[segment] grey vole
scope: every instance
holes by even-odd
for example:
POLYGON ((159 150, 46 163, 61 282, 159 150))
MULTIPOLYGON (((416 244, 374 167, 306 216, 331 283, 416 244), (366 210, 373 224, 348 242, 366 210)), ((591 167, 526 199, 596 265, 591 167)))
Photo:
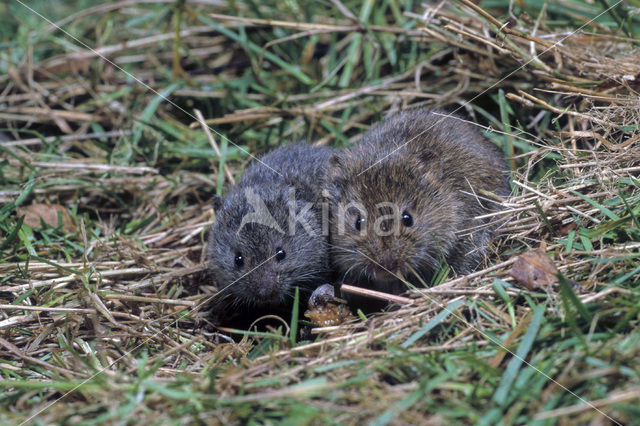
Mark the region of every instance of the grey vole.
POLYGON ((509 196, 508 169, 501 152, 472 125, 445 113, 422 110, 416 110, 395 115, 370 130, 357 145, 333 155, 329 162, 327 184, 330 200, 330 236, 332 260, 345 282, 397 294, 407 289, 397 277, 398 273, 418 286, 411 268, 428 284, 441 261, 445 260, 457 274, 469 273, 482 262, 495 227, 488 218, 477 220, 473 218, 500 209, 500 203, 488 199, 484 194, 488 192, 504 197, 509 196))
POLYGON ((279 148, 254 162, 246 169, 241 178, 226 197, 216 197, 213 202, 216 218, 209 234, 208 261, 209 271, 220 291, 215 298, 214 311, 235 311, 272 313, 291 305, 296 285, 302 289, 301 300, 306 300, 313 289, 325 281, 329 273, 329 257, 327 245, 327 230, 322 228, 322 207, 321 190, 328 160, 332 153, 330 149, 300 144, 295 144, 279 148))

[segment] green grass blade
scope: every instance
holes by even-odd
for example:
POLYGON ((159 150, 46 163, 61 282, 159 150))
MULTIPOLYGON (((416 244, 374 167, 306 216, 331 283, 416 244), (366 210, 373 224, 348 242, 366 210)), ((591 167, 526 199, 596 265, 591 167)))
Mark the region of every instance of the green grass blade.
POLYGON ((569 283, 562 273, 558 272, 557 275, 559 281, 560 289, 560 293, 562 298, 567 301, 575 307, 581 316, 583 320, 589 323, 593 320, 592 315, 588 311, 586 307, 578 297, 569 283))
POLYGON ((299 289, 297 286, 295 289, 295 293, 293 306, 291 319, 290 334, 290 342, 292 347, 296 347, 296 342, 298 331, 299 309, 300 298, 299 293, 299 289))
POLYGON ((401 346, 404 350, 411 346, 423 336, 431 330, 438 325, 442 323, 442 321, 454 312, 460 305, 465 302, 462 300, 457 300, 449 304, 430 321, 424 326, 419 330, 412 334, 401 346))
POLYGON ((546 305, 540 305, 533 308, 533 317, 522 340, 515 353, 515 355, 509 362, 502 377, 500 384, 497 389, 492 398, 493 401, 502 406, 507 402, 508 395, 513 383, 517 376, 518 372, 532 347, 540 327, 542 323, 546 305))

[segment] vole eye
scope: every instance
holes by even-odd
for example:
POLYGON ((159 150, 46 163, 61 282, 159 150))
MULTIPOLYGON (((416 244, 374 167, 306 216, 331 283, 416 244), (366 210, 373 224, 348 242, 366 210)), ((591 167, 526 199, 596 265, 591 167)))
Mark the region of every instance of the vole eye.
POLYGON ((286 256, 286 252, 281 248, 279 246, 276 250, 275 259, 279 262, 283 260, 286 256))
POLYGON ((236 252, 236 254, 234 260, 235 265, 237 268, 241 268, 244 264, 244 258, 240 252, 236 252))
POLYGON ((411 227, 413 224, 413 219, 411 215, 405 211, 404 211, 402 215, 401 222, 405 227, 411 227))
POLYGON ((356 229, 356 230, 360 231, 363 223, 364 223, 364 219, 362 218, 360 214, 358 214, 355 222, 354 225, 356 229))

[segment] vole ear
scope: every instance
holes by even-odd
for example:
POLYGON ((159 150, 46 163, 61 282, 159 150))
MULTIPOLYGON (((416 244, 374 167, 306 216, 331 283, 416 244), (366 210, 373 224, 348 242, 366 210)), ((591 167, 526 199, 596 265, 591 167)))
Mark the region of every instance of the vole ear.
POLYGON ((425 151, 419 154, 419 162, 418 169, 422 175, 421 179, 426 184, 432 184, 440 182, 444 177, 443 161, 439 156, 432 152, 428 151, 425 151))
POLYGON ((336 153, 335 153, 329 158, 328 162, 323 191, 322 193, 324 198, 335 198, 339 197, 343 187, 344 187, 352 172, 353 166, 353 160, 348 151, 341 151, 336 153))
POLYGON ((215 197, 214 195, 212 202, 212 206, 214 210, 215 213, 217 214, 222 207, 224 203, 224 199, 222 196, 216 195, 215 197))
POLYGON ((343 157, 344 156, 339 153, 336 153, 332 154, 328 161, 328 165, 329 169, 336 168, 342 168, 344 164, 344 160, 343 157))
POLYGON ((348 161, 344 152, 337 152, 329 158, 327 166, 327 173, 325 177, 325 184, 328 186, 332 186, 336 184, 341 180, 344 173, 345 167, 348 161))
POLYGON ((422 163, 422 164, 428 168, 431 168, 432 164, 437 164, 440 160, 437 154, 431 151, 425 150, 424 150, 419 153, 419 159, 422 163))
POLYGON ((348 163, 345 152, 339 152, 332 154, 328 161, 327 170, 327 177, 329 181, 333 180, 342 174, 342 171, 348 163))

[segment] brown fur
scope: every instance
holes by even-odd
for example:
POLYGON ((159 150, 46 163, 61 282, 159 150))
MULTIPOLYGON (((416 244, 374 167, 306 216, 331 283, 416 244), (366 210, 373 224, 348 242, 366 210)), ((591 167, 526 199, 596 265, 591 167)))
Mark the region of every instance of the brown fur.
MULTIPOLYGON (((443 117, 430 111, 416 110, 395 115, 370 130, 360 143, 331 157, 327 178, 331 207, 330 235, 333 263, 345 281, 367 287, 395 293, 401 292, 407 288, 387 270, 411 277, 410 269, 404 265, 409 264, 428 285, 443 258, 457 274, 468 274, 481 263, 495 227, 488 224, 489 219, 475 221, 474 217, 500 209, 500 204, 469 195, 484 190, 506 197, 510 193, 507 167, 499 150, 472 125, 453 117, 443 117), (353 202, 362 204, 365 213, 339 207, 353 202), (404 211, 411 216, 413 224, 407 227, 401 223, 404 211), (354 224, 359 215, 367 217, 359 232, 354 224), (384 236, 376 235, 375 230, 396 230, 395 234, 384 236), (398 210, 387 207, 379 208, 378 203, 392 202, 398 210), (385 221, 380 219, 382 214, 390 214, 385 221)), ((420 280, 411 280, 418 286, 420 280)))

